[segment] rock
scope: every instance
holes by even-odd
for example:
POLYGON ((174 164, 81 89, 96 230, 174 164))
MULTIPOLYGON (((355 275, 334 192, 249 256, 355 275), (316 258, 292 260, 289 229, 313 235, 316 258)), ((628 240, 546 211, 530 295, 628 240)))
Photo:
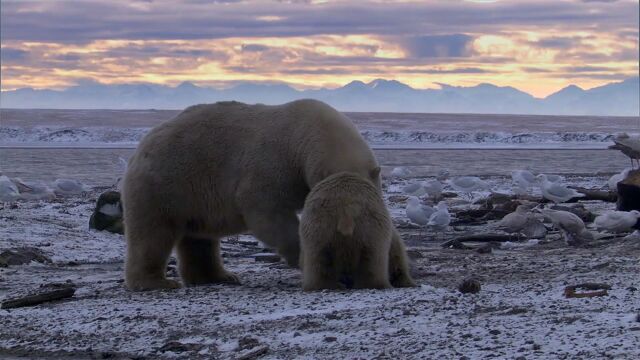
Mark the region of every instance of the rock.
POLYGON ((474 204, 478 205, 482 205, 488 209, 493 209, 496 205, 505 203, 513 200, 513 196, 511 195, 499 193, 492 193, 486 198, 477 200, 474 204))
POLYGON ((4 250, 0 255, 0 267, 6 267, 10 265, 20 265, 27 264, 33 261, 44 263, 52 263, 51 259, 45 255, 40 249, 32 247, 22 247, 18 248, 4 250))
POLYGON ((493 250, 494 246, 492 243, 487 243, 481 246, 476 249, 476 252, 482 254, 491 254, 493 250))
POLYGON ((325 336, 323 340, 325 341, 323 342, 333 342, 337 341, 337 337, 333 336, 325 336))
POLYGON ((236 349, 237 350, 243 350, 252 349, 260 345, 260 341, 256 338, 249 336, 244 336, 238 340, 238 345, 236 349))
POLYGON ((102 231, 105 230, 113 233, 124 234, 123 213, 120 198, 120 193, 116 191, 107 191, 99 196, 93 213, 90 218, 89 225, 90 228, 102 231))
POLYGON ((424 258, 425 257, 423 253, 421 251, 414 249, 407 249, 406 252, 409 257, 409 258, 414 259, 424 258))
POLYGON ((466 294, 467 293, 478 293, 481 289, 481 285, 479 281, 473 278, 467 278, 462 281, 458 287, 458 290, 462 293, 466 294))
MULTIPOLYGON (((617 190, 618 196, 616 209, 620 211, 640 210, 640 168, 629 172, 628 176, 617 184, 617 190)), ((634 227, 636 229, 640 229, 638 222, 634 227)))

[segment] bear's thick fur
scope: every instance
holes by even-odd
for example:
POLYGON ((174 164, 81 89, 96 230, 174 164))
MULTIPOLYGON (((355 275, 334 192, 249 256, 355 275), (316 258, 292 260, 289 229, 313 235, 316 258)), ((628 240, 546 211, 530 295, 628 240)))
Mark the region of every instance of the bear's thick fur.
POLYGON ((306 199, 300 222, 301 265, 303 274, 303 291, 326 289, 357 288, 374 288, 379 289, 392 287, 389 281, 388 264, 392 230, 392 224, 388 211, 378 190, 370 181, 352 173, 343 172, 329 176, 314 186, 306 199))
MULTIPOLYGON (((224 270, 220 254, 219 238, 249 230, 262 242, 277 249, 290 265, 297 266, 299 254, 298 218, 295 212, 302 209, 306 195, 315 184, 335 173, 348 171, 370 179, 380 189, 380 170, 372 152, 350 120, 326 104, 313 100, 300 100, 277 106, 251 105, 235 102, 223 102, 189 107, 173 119, 154 128, 143 138, 129 163, 123 185, 123 201, 127 250, 125 276, 127 288, 138 290, 179 287, 179 283, 165 278, 165 267, 173 246, 177 247, 181 278, 186 285, 222 282, 239 282, 236 276, 224 270)), ((393 286, 413 286, 403 245, 395 229, 392 238, 389 270, 393 286)))

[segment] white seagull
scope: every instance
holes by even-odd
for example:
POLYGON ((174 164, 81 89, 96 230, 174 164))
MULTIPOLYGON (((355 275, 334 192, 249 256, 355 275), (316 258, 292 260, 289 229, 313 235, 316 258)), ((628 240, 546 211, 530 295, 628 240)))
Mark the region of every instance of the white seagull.
POLYGON ((413 196, 419 197, 424 195, 427 193, 422 183, 418 182, 414 183, 412 183, 407 185, 403 187, 403 192, 408 195, 413 196))
POLYGON ((540 184, 543 197, 556 203, 561 203, 569 200, 576 197, 584 197, 585 195, 567 187, 559 183, 550 182, 545 174, 539 174, 536 178, 540 180, 542 184, 540 184))
POLYGON ((533 187, 537 183, 535 175, 531 171, 527 170, 515 170, 511 172, 512 180, 518 190, 524 193, 528 192, 529 188, 533 187))
POLYGON ((419 225, 421 229, 427 225, 429 221, 430 216, 435 212, 435 209, 429 206, 422 204, 419 198, 412 196, 408 198, 406 209, 406 214, 410 221, 415 224, 419 225))
POLYGON ((405 178, 410 176, 412 173, 408 168, 404 167, 396 167, 390 172, 391 177, 401 178, 405 178))
POLYGON ((632 168, 625 168, 623 171, 610 177, 610 178, 607 183, 608 185, 609 190, 616 191, 617 191, 617 184, 622 181, 625 180, 629 173, 631 172, 632 168))
POLYGON ((554 227, 560 230, 567 244, 572 245, 578 244, 586 241, 590 241, 594 239, 593 234, 587 230, 583 221, 576 215, 570 212, 557 210, 545 209, 541 209, 540 212, 553 223, 554 227))
POLYGON ((436 206, 435 212, 430 216, 427 226, 433 228, 437 232, 442 231, 446 231, 449 225, 451 220, 451 216, 448 210, 446 203, 441 200, 436 206))
POLYGON ((0 202, 9 202, 17 200, 20 196, 19 191, 16 185, 5 175, 0 175, 0 202))
POLYGON ((53 190, 56 195, 74 195, 79 194, 83 192, 89 191, 91 189, 89 187, 83 184, 78 181, 70 179, 56 179, 52 184, 53 190))
POLYGON ((437 201, 441 196, 443 189, 443 185, 437 180, 432 180, 423 184, 423 186, 428 195, 432 198, 437 201))
POLYGON ((501 229, 510 234, 519 234, 528 224, 530 216, 528 213, 535 205, 533 204, 525 204, 519 205, 516 209, 516 211, 506 215, 498 222, 497 226, 501 229))
POLYGON ((26 200, 51 200, 55 198, 53 190, 43 183, 28 183, 19 178, 16 178, 12 180, 16 185, 20 193, 20 197, 26 200))
POLYGON ((465 176, 461 177, 454 178, 448 181, 449 185, 455 190, 462 193, 466 194, 470 197, 473 192, 478 191, 486 190, 490 189, 490 185, 485 181, 478 177, 472 176, 465 176))
POLYGON ((615 233, 625 232, 630 231, 637 222, 640 217, 640 212, 636 210, 633 210, 628 212, 624 211, 608 211, 596 217, 594 223, 597 229, 604 230, 615 233))

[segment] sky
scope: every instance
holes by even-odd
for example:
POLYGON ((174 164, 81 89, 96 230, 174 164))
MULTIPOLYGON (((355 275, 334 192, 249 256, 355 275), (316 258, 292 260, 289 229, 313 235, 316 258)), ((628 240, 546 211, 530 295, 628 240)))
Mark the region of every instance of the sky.
POLYGON ((9 1, 1 0, 1 89, 8 90, 25 87, 61 89, 88 82, 111 84, 134 83, 154 83, 174 86, 186 80, 201 86, 227 87, 240 82, 285 82, 298 89, 342 86, 353 80, 369 81, 379 78, 398 80, 415 88, 437 88, 439 83, 461 86, 471 86, 481 83, 515 87, 540 98, 573 83, 585 89, 639 75, 639 0, 518 0, 322 1, 145 0, 65 1, 9 1))

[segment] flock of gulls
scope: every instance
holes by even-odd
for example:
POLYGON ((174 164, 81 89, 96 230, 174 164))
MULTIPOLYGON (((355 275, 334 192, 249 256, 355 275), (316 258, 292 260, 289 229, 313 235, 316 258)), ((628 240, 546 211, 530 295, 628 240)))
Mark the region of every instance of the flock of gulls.
POLYGON ((20 199, 27 200, 50 200, 54 198, 81 194, 92 189, 90 187, 76 180, 70 179, 57 179, 51 183, 39 182, 26 182, 19 178, 15 178, 11 179, 4 175, 0 175, 0 202, 12 202, 20 199))
MULTIPOLYGON (((446 203, 443 199, 443 190, 447 187, 466 197, 472 202, 476 193, 489 192, 493 189, 487 181, 475 176, 463 176, 451 178, 448 171, 442 170, 433 179, 425 181, 411 181, 402 187, 402 192, 408 196, 405 210, 408 220, 419 227, 421 232, 428 229, 436 234, 446 232, 452 220, 452 216, 446 203)), ((568 244, 575 244, 595 239, 593 231, 588 228, 580 217, 572 212, 545 208, 540 204, 525 201, 513 212, 505 216, 495 224, 496 228, 519 238, 521 234, 546 233, 542 220, 547 219, 558 229, 568 244)), ((90 190, 87 185, 72 179, 57 179, 51 183, 37 182, 26 182, 18 178, 10 178, 0 173, 0 202, 10 202, 18 200, 50 200, 54 198, 81 194, 90 190)), ((550 174, 535 174, 528 168, 511 172, 512 192, 517 195, 530 195, 538 188, 542 197, 556 204, 560 204, 585 195, 564 184, 564 177, 550 174)), ((596 217, 590 229, 615 233, 629 232, 640 218, 640 212, 634 210, 629 212, 608 210, 596 217)), ((610 177, 606 184, 611 192, 616 190, 617 183, 625 179, 633 169, 633 160, 640 160, 640 139, 630 138, 623 133, 614 139, 615 144, 611 148, 620 150, 632 159, 632 166, 610 177)), ((391 171, 390 176, 397 179, 410 179, 413 174, 407 167, 396 167, 391 171)), ((119 157, 120 166, 126 171, 127 162, 119 157)), ((640 233, 636 230, 631 236, 640 237, 640 233)), ((116 181, 118 189, 121 178, 116 181)))
MULTIPOLYGON (((547 233, 542 221, 547 220, 557 229, 568 244, 573 245, 587 242, 595 239, 594 230, 615 233, 630 232, 640 217, 640 212, 634 210, 629 212, 608 210, 596 217, 590 230, 580 217, 569 211, 544 208, 542 204, 524 201, 515 211, 505 216, 495 224, 496 228, 506 233, 515 235, 519 238, 521 234, 536 233, 538 228, 547 233)), ((448 172, 442 170, 434 180, 410 182, 402 187, 402 192, 408 196, 405 211, 408 220, 419 227, 421 234, 423 229, 429 229, 435 233, 445 232, 453 219, 446 204, 441 197, 446 186, 473 201, 475 193, 492 191, 490 184, 476 176, 465 176, 450 178, 448 172), (437 205, 431 207, 428 203, 437 205)), ((556 204, 560 204, 585 195, 564 184, 564 177, 550 174, 535 174, 529 169, 512 171, 511 176, 514 195, 530 195, 537 187, 542 197, 556 204)), ((607 184, 610 190, 615 190, 618 182, 624 180, 632 169, 628 168, 610 178, 607 184)), ((412 177, 411 171, 405 167, 395 167, 390 174, 392 178, 405 179, 412 177)), ((637 231, 633 236, 640 236, 637 231)))

